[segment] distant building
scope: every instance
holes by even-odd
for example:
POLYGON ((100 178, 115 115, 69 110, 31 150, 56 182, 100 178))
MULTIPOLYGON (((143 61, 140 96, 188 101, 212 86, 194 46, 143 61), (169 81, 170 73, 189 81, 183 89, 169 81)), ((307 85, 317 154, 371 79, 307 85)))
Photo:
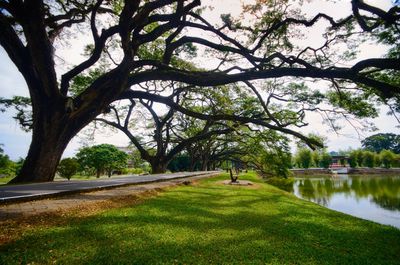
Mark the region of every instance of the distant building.
MULTIPOLYGON (((336 154, 333 155, 331 154, 332 160, 330 167, 332 168, 343 167, 348 167, 349 165, 349 157, 344 155, 338 155, 335 151, 336 154)), ((334 153, 334 152, 332 152, 330 153, 334 153)))

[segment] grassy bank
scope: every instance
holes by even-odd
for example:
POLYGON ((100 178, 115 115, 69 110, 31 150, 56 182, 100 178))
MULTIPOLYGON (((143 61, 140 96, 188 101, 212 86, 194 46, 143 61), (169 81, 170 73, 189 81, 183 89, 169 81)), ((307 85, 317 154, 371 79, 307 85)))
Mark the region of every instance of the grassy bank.
POLYGON ((269 185, 261 183, 255 176, 250 174, 240 178, 252 180, 256 185, 248 187, 235 187, 223 185, 219 182, 229 176, 207 179, 195 184, 171 189, 138 205, 110 210, 90 217, 72 218, 56 224, 35 226, 14 241, 0 247, 0 264, 19 264, 23 263, 40 264, 158 264, 294 264, 400 264, 400 230, 366 221, 329 210, 315 204, 298 199, 291 195, 269 185))

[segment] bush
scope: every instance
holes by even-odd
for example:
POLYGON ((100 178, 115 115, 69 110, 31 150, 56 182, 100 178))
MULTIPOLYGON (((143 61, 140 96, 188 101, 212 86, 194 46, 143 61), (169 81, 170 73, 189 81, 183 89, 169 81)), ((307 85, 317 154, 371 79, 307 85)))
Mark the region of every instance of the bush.
POLYGON ((190 158, 189 156, 184 154, 185 155, 179 155, 172 159, 172 161, 168 164, 167 169, 173 172, 184 171, 189 171, 190 167, 190 158))
POLYGON ((380 154, 374 153, 374 157, 375 167, 381 167, 382 161, 380 154))
POLYGON ((363 165, 369 167, 369 168, 373 168, 375 164, 375 156, 373 152, 368 151, 364 151, 363 154, 363 165))
POLYGON ((144 170, 141 168, 126 168, 123 170, 123 174, 140 174, 144 173, 144 170))
POLYGON ((274 177, 270 177, 272 178, 267 178, 266 181, 269 184, 277 187, 281 189, 292 193, 293 189, 294 178, 290 178, 274 177))
POLYGON ((71 177, 78 171, 79 165, 78 161, 74 158, 65 158, 60 161, 57 171, 61 177, 66 178, 67 178, 69 181, 71 177))
POLYGON ((273 151, 264 151, 260 156, 262 164, 261 168, 258 168, 264 173, 265 173, 269 175, 281 177, 285 178, 290 177, 291 173, 289 169, 291 165, 291 153, 280 150, 275 150, 273 151))
POLYGON ((393 165, 391 166, 396 167, 400 167, 400 154, 396 154, 394 158, 393 165))
POLYGON ((392 151, 388 150, 382 150, 380 153, 380 158, 384 167, 387 168, 391 168, 395 161, 395 155, 392 151))
POLYGON ((321 157, 321 161, 320 162, 322 167, 325 168, 329 168, 329 167, 332 162, 332 157, 326 152, 324 152, 321 157))
POLYGON ((16 163, 9 159, 8 155, 6 155, 5 156, 4 151, 0 146, 0 176, 5 177, 11 177, 15 176, 15 173, 16 163))
POLYGON ((302 149, 299 149, 296 155, 296 161, 298 165, 302 168, 306 168, 306 169, 310 167, 312 162, 312 152, 308 149, 304 148, 300 148, 302 149))
POLYGON ((313 151, 312 153, 312 157, 314 164, 315 167, 320 167, 321 155, 318 151, 313 151))
POLYGON ((7 177, 14 177, 15 175, 16 167, 16 163, 10 160, 2 167, 0 167, 0 176, 7 177))
POLYGON ((357 151, 352 151, 351 153, 350 151, 348 162, 349 160, 349 164, 351 168, 353 168, 357 167, 357 151))
POLYGON ((357 163, 359 167, 362 167, 363 166, 364 156, 364 152, 362 150, 358 150, 354 152, 356 152, 357 163))
POLYGON ((23 158, 19 158, 15 164, 15 175, 18 175, 21 170, 25 160, 23 158))

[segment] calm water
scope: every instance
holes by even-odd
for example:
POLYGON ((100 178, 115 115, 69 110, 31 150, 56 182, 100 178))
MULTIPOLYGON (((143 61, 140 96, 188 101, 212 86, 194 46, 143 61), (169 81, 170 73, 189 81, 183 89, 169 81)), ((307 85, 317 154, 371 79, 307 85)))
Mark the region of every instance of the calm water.
POLYGON ((293 187, 293 192, 296 196, 319 204, 331 209, 346 213, 355 216, 380 223, 394 226, 400 229, 400 176, 356 176, 340 175, 333 177, 316 177, 296 178, 293 187))

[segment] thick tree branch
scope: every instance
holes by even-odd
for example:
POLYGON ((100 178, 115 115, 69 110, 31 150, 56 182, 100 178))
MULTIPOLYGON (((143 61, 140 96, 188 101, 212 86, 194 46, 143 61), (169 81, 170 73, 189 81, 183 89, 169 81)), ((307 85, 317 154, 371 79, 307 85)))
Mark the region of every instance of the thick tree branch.
POLYGON ((142 158, 146 160, 150 158, 150 156, 147 150, 143 148, 142 144, 139 141, 129 130, 129 129, 124 127, 119 124, 108 120, 103 118, 96 118, 93 120, 98 121, 103 122, 103 123, 113 127, 122 131, 130 140, 133 143, 140 153, 142 158))
POLYGON ((52 45, 49 39, 45 28, 44 15, 43 11, 44 9, 43 3, 39 0, 33 0, 24 2, 24 7, 27 15, 23 18, 22 25, 27 43, 27 47, 29 51, 32 62, 41 84, 42 88, 35 88, 35 93, 42 92, 48 97, 58 98, 59 93, 56 73, 55 70, 55 65, 53 56, 54 54, 52 45))
POLYGON ((353 66, 351 68, 353 71, 360 72, 365 69, 370 67, 382 69, 385 69, 400 70, 400 59, 382 58, 374 58, 372 59, 368 59, 361 61, 357 63, 353 66))
POLYGON ((129 90, 122 93, 119 99, 137 98, 146 99, 156 102, 162 103, 176 110, 189 116, 197 118, 203 120, 210 120, 214 121, 221 120, 227 120, 234 121, 242 123, 251 123, 263 126, 269 129, 273 130, 278 131, 292 135, 306 142, 313 150, 316 146, 320 146, 319 142, 309 138, 297 132, 290 129, 273 125, 264 120, 260 119, 256 119, 249 117, 242 117, 233 115, 225 114, 209 115, 201 113, 196 112, 183 107, 172 100, 170 98, 148 93, 143 91, 129 90))
MULTIPOLYGON (((400 94, 400 87, 386 83, 358 74, 358 72, 350 68, 319 69, 315 67, 309 68, 290 68, 284 67, 275 69, 261 70, 256 71, 252 69, 234 74, 227 74, 215 72, 193 72, 171 68, 163 67, 163 69, 150 70, 131 75, 128 81, 129 86, 155 79, 160 80, 172 80, 198 86, 215 86, 242 81, 265 79, 272 78, 278 78, 287 76, 296 77, 306 77, 324 79, 342 79, 372 87, 381 92, 382 95, 389 98, 396 94, 400 94)), ((363 63, 359 61, 359 66, 363 65, 363 63)), ((373 64, 369 63, 367 64, 370 66, 373 64)))
POLYGON ((26 77, 26 65, 29 64, 29 53, 28 51, 20 39, 17 34, 9 23, 6 17, 0 12, 0 42, 1 46, 5 49, 8 55, 13 62, 21 73, 26 77))
POLYGON ((217 130, 207 131, 209 132, 199 134, 189 138, 183 140, 170 151, 166 157, 167 159, 165 160, 169 161, 188 146, 192 144, 201 140, 207 139, 212 136, 215 135, 220 135, 227 134, 234 131, 234 129, 232 128, 228 128, 226 129, 217 130))

